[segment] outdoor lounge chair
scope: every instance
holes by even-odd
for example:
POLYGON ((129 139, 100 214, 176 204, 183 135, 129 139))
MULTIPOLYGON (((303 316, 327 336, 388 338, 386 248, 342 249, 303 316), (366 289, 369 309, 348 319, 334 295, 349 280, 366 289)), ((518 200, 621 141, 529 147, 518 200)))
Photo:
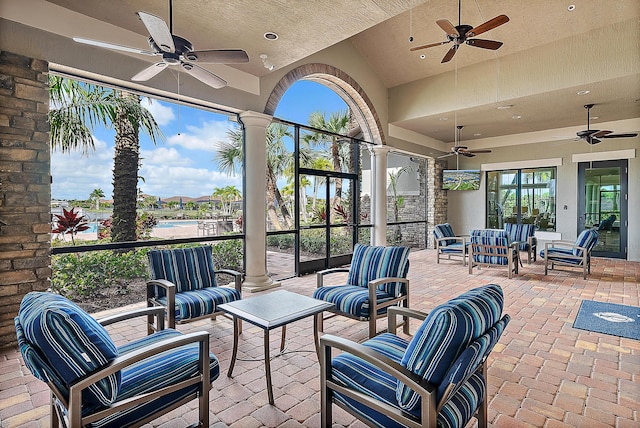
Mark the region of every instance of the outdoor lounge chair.
POLYGON ((554 241, 545 243, 545 248, 540 252, 540 256, 544 259, 545 269, 545 275, 547 275, 549 269, 554 269, 556 265, 582 268, 584 280, 590 271, 591 252, 598 240, 598 232, 594 229, 586 229, 581 232, 575 242, 563 241, 554 241))
POLYGON ((428 314, 404 308, 389 308, 388 332, 360 344, 332 335, 325 335, 320 338, 321 350, 320 356, 321 428, 330 427, 332 423, 332 403, 338 405, 372 427, 465 427, 475 414, 480 428, 487 427, 487 403, 488 385, 486 360, 510 320, 509 315, 502 316, 503 296, 501 287, 493 284, 471 290, 435 308, 428 314), (396 336, 395 317, 399 315, 424 320, 411 340, 396 336), (343 351, 335 357, 334 349, 343 351))
POLYGON ((519 262, 518 250, 505 230, 489 229, 471 230, 471 238, 469 262, 469 275, 475 266, 490 266, 507 267, 508 271, 508 278, 512 278, 512 274, 517 274, 519 262))
MULTIPOLYGON (((176 323, 183 323, 205 318, 213 318, 224 313, 218 310, 219 305, 241 299, 242 283, 242 276, 238 271, 223 269, 214 270, 211 246, 204 245, 198 247, 182 249, 152 250, 148 252, 151 280, 147 282, 147 303, 149 307, 160 306, 168 308, 166 312, 169 328, 175 328, 176 323), (234 287, 221 286, 217 284, 216 276, 222 274, 231 275, 234 279, 234 287)), ((149 333, 153 330, 153 319, 149 318, 149 333)))
MULTIPOLYGON (((409 248, 401 247, 368 246, 357 243, 353 251, 353 255, 350 268, 336 268, 317 272, 317 288, 313 294, 314 298, 335 304, 335 308, 328 310, 336 315, 329 316, 341 315, 358 320, 369 321, 369 338, 376 336, 376 320, 385 317, 389 306, 396 305, 409 306, 409 281, 406 277, 409 269, 409 248), (324 276, 337 272, 349 272, 346 284, 328 286, 324 286, 324 276)), ((319 332, 323 332, 323 324, 321 319, 318 328, 319 332)), ((408 322, 404 324, 404 331, 408 334, 408 322)))
POLYGON ((209 335, 206 331, 184 334, 172 329, 165 329, 118 347, 114 344, 104 326, 149 314, 158 317, 158 323, 163 326, 164 308, 144 308, 97 321, 72 302, 57 294, 45 292, 30 292, 23 298, 15 323, 19 347, 25 364, 35 377, 47 383, 51 391, 50 426, 111 428, 140 426, 194 399, 198 401, 198 427, 209 427, 209 393, 211 382, 219 376, 218 358, 209 353, 209 335))
POLYGON ((436 261, 439 263, 442 256, 446 256, 447 259, 456 258, 461 258, 464 267, 466 264, 468 253, 469 236, 456 236, 450 224, 448 223, 436 225, 433 232, 435 240, 435 245, 437 257, 436 261))
POLYGON ((537 244, 537 239, 535 236, 535 224, 515 224, 505 223, 504 228, 510 238, 511 242, 518 242, 518 251, 527 252, 527 263, 529 264, 536 261, 537 244))

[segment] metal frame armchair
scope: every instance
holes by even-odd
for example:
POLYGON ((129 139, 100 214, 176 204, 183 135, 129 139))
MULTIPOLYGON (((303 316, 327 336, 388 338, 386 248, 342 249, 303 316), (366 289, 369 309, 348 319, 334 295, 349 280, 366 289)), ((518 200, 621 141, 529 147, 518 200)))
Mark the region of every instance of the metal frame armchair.
POLYGON ((330 335, 320 337, 321 351, 321 375, 320 379, 321 399, 321 427, 330 427, 332 423, 332 405, 336 404, 368 425, 376 427, 465 427, 472 417, 476 416, 480 428, 487 428, 487 358, 510 320, 508 315, 502 316, 503 296, 501 288, 493 284, 471 290, 437 307, 428 314, 405 308, 389 308, 389 331, 361 344, 330 335), (409 316, 424 321, 410 341, 395 335, 395 316, 409 316), (335 348, 343 352, 333 358, 335 348))
POLYGON ((537 239, 535 236, 535 224, 515 224, 507 223, 503 226, 505 230, 509 235, 511 242, 519 242, 518 251, 527 252, 527 263, 529 264, 536 261, 537 251, 537 239))
POLYGON ((23 298, 15 323, 19 347, 26 366, 35 377, 47 383, 51 391, 50 425, 54 428, 59 426, 107 428, 138 427, 194 399, 198 399, 198 422, 192 426, 209 427, 209 393, 211 382, 219 376, 219 364, 217 358, 209 352, 209 334, 205 332, 184 334, 172 329, 165 329, 119 347, 115 346, 104 326, 139 316, 156 316, 159 327, 164 325, 164 308, 146 308, 117 315, 97 321, 72 302, 61 296, 46 292, 30 292, 23 298))
POLYGON ((581 232, 575 242, 563 241, 558 241, 546 242, 544 250, 540 251, 540 256, 544 259, 545 269, 545 275, 547 275, 549 269, 554 269, 556 265, 582 268, 583 276, 584 280, 590 272, 591 252, 598 240, 599 236, 598 232, 594 229, 586 229, 581 232))
MULTIPOLYGON (((334 309, 328 309, 335 314, 326 318, 340 315, 363 321, 369 321, 369 338, 376 336, 376 320, 386 317, 388 308, 396 305, 409 306, 409 281, 406 277, 409 269, 409 248, 403 247, 395 247, 371 246, 356 244, 353 253, 352 262, 350 268, 336 268, 317 272, 317 288, 313 294, 314 298, 335 304, 334 309), (324 286, 324 277, 335 272, 349 272, 346 284, 328 286, 324 286)), ((319 332, 323 332, 323 323, 321 318, 318 327, 319 332)), ((408 321, 403 327, 408 335, 408 321)))
POLYGON ((437 257, 436 261, 439 263, 441 256, 446 256, 449 260, 452 258, 461 258, 462 260, 463 266, 466 266, 466 261, 468 254, 469 236, 467 235, 456 236, 450 224, 448 223, 436 225, 433 232, 437 257))
MULTIPOLYGON (((169 328, 175 328, 176 323, 184 323, 206 318, 214 318, 218 315, 226 315, 217 309, 219 305, 242 299, 242 275, 237 271, 225 269, 214 270, 211 246, 206 245, 190 248, 176 249, 152 250, 148 252, 151 280, 147 282, 147 307, 160 306, 167 308, 166 314, 169 328), (234 279, 234 287, 218 286, 216 277, 221 274, 231 275, 234 279)), ((151 316, 148 321, 148 329, 150 333, 155 329, 151 316)))
POLYGON ((512 278, 512 274, 518 274, 519 256, 515 243, 512 243, 509 236, 505 230, 491 229, 486 229, 482 230, 472 230, 471 234, 471 238, 469 262, 469 275, 474 267, 479 266, 492 266, 507 267, 508 271, 508 278, 512 278))

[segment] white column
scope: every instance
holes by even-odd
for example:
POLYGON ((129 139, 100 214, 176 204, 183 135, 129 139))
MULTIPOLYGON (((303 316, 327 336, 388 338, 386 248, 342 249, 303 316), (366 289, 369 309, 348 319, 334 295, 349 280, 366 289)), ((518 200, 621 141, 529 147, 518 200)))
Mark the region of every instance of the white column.
POLYGON ((265 186, 266 168, 266 129, 271 122, 272 117, 264 114, 251 111, 246 111, 240 114, 240 119, 244 125, 245 142, 244 146, 245 168, 245 209, 244 215, 245 248, 245 259, 246 273, 242 288, 252 292, 260 291, 281 285, 274 282, 267 276, 266 251, 266 190, 265 186))
POLYGON ((386 146, 378 145, 372 147, 374 171, 372 183, 372 191, 373 223, 373 240, 372 245, 382 246, 386 246, 386 223, 387 211, 386 207, 387 191, 387 156, 390 149, 386 146))

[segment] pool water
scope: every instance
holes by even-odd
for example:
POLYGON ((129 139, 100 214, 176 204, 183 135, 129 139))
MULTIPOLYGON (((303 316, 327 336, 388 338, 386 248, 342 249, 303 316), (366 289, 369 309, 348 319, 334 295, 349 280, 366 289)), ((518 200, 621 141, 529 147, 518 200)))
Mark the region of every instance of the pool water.
MULTIPOLYGON (((153 228, 156 229, 182 227, 188 226, 192 226, 197 224, 197 220, 184 220, 182 221, 161 221, 153 228)), ((97 233, 97 225, 95 222, 91 222, 88 229, 80 233, 97 233)))

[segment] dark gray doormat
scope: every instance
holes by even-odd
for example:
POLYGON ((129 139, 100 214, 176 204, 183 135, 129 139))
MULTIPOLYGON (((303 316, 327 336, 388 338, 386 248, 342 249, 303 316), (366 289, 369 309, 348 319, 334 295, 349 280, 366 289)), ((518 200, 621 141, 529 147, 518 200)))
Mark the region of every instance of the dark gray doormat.
POLYGON ((576 328, 633 339, 640 340, 640 307, 609 303, 600 302, 588 300, 583 300, 577 316, 572 327, 576 328))

